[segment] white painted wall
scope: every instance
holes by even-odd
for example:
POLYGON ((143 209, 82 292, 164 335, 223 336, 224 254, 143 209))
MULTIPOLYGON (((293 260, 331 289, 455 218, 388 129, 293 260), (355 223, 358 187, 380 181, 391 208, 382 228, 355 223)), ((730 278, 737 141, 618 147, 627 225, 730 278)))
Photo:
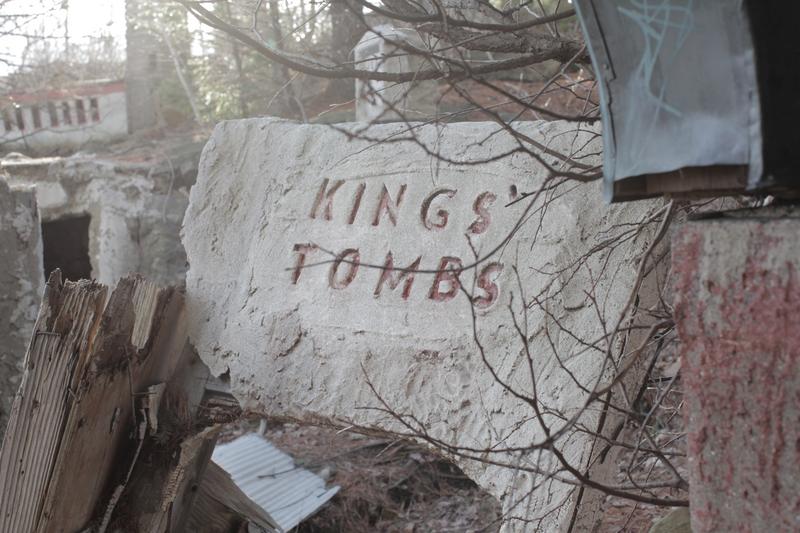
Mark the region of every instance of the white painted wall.
POLYGON ((12 102, 4 107, 0 123, 0 149, 5 151, 46 152, 61 149, 78 149, 91 142, 107 142, 116 140, 127 135, 127 117, 124 85, 112 92, 100 89, 94 92, 85 88, 73 95, 62 95, 56 94, 54 98, 40 98, 35 103, 29 102, 30 98, 9 98, 12 102), (85 123, 78 123, 78 100, 83 101, 85 123), (54 104, 57 120, 52 122, 48 103, 54 104), (94 116, 91 104, 92 98, 97 100, 98 115, 94 116), (35 125, 35 106, 39 108, 40 126, 35 125), (64 106, 68 106, 71 125, 67 123, 64 106), (23 127, 19 128, 17 124, 18 112, 21 116, 23 127))

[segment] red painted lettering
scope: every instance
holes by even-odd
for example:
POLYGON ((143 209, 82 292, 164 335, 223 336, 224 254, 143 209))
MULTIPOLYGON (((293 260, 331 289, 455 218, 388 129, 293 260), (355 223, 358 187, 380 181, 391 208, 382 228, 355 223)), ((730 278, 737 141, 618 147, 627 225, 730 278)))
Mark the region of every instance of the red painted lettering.
POLYGON ((492 276, 501 272, 504 266, 499 263, 490 263, 483 268, 478 276, 476 284, 478 288, 482 289, 486 294, 481 296, 474 296, 473 301, 475 307, 482 309, 486 309, 496 302, 499 292, 497 284, 493 280, 498 276, 492 276))
POLYGON ((335 180, 329 191, 327 189, 329 181, 326 177, 322 183, 316 197, 310 213, 311 220, 316 218, 321 205, 325 200, 324 215, 324 220, 332 220, 332 204, 334 195, 340 187, 344 184, 344 180, 335 180))
POLYGON ((378 226, 383 212, 385 211, 393 225, 397 226, 397 211, 399 208, 403 198, 406 188, 406 184, 402 184, 399 189, 396 203, 392 200, 385 184, 384 183, 382 189, 377 207, 372 224, 374 226, 378 226))
POLYGON ((436 301, 447 301, 455 297, 460 287, 458 276, 462 267, 462 263, 459 258, 446 256, 441 258, 429 295, 429 299, 436 301), (444 292, 440 289, 443 283, 447 284, 450 287, 444 292))
POLYGON ((384 265, 380 272, 380 276, 374 292, 375 297, 379 296, 385 282, 392 291, 405 279, 402 295, 402 299, 408 299, 414 280, 414 275, 419 266, 421 260, 421 256, 405 269, 401 269, 395 276, 395 272, 392 253, 389 251, 386 256, 384 265))
POLYGON ((317 248, 314 244, 294 244, 293 250, 298 254, 295 262, 295 266, 292 275, 292 284, 297 284, 302 270, 305 264, 306 255, 317 248))
POLYGON ((483 233, 488 229, 491 219, 488 208, 496 199, 496 195, 490 192, 484 192, 477 196, 473 205, 473 211, 479 216, 468 228, 469 232, 476 235, 483 233))
POLYGON ((358 249, 351 249, 345 250, 336 256, 329 272, 329 286, 334 289, 342 289, 348 286, 354 279, 359 266, 360 256, 358 249), (345 275, 341 280, 337 275, 338 269, 342 263, 345 263, 347 270, 345 275))
POLYGON ((429 217, 429 211, 432 203, 435 198, 441 195, 451 198, 456 194, 457 190, 447 189, 436 189, 423 201, 421 211, 421 219, 424 226, 427 230, 437 229, 441 229, 445 227, 448 221, 448 211, 440 208, 436 213, 436 219, 432 221, 429 217))
POLYGON ((359 185, 354 198, 354 202, 348 219, 348 224, 351 225, 354 223, 357 213, 360 207, 361 202, 366 186, 364 182, 359 185))

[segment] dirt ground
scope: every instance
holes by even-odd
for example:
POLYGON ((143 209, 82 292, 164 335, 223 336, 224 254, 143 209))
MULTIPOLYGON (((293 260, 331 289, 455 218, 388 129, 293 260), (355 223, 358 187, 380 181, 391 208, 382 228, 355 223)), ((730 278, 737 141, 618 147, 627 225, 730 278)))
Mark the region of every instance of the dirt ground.
MULTIPOLYGON (((300 465, 324 477, 329 484, 341 485, 341 489, 331 502, 298 528, 298 533, 439 533, 458 532, 462 533, 495 532, 499 530, 500 506, 494 498, 480 489, 452 464, 414 443, 377 438, 323 427, 302 426, 292 423, 272 424, 266 436, 278 447, 291 454, 300 465)), ((604 504, 603 520, 597 533, 646 533, 655 521, 670 510, 609 497, 604 504)), ((618 481, 624 483, 630 455, 620 459, 618 481)), ((659 466, 651 464, 633 465, 635 469, 650 468, 652 479, 660 475, 659 466)))
POLYGON ((266 436, 275 445, 291 454, 300 465, 322 476, 328 483, 341 486, 341 490, 330 503, 297 529, 302 533, 367 532, 407 533, 432 532, 497 532, 501 508, 494 498, 482 491, 453 465, 413 443, 338 431, 330 428, 303 426, 288 423, 271 427, 266 436))
MULTIPOLYGON (((493 533, 498 531, 501 515, 499 502, 482 490, 451 463, 418 444, 379 434, 369 435, 323 426, 303 425, 293 422, 269 420, 265 436, 278 447, 291 455, 299 465, 322 476, 329 485, 338 485, 342 488, 330 502, 298 527, 298 533, 493 533)), ((647 422, 647 431, 686 480, 685 436, 682 413, 683 401, 679 364, 674 349, 668 349, 659 357, 638 409, 647 422)), ((603 505, 601 522, 592 533, 647 533, 655 522, 672 510, 608 496, 603 505)), ((670 470, 654 457, 627 450, 618 456, 616 480, 619 485, 670 479, 670 470)), ((224 439, 257 429, 259 422, 251 420, 232 425, 224 439)), ((675 499, 687 499, 686 490, 660 488, 651 490, 650 495, 675 499)), ((635 442, 642 427, 632 424, 625 429, 627 442, 635 442)))

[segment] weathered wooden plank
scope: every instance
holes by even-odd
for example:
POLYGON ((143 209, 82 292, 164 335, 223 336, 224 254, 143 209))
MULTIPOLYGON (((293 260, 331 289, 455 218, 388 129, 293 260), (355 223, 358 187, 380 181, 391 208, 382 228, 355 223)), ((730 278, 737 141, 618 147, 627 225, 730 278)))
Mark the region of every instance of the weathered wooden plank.
POLYGON ((15 402, 8 437, 0 455, 0 532, 29 533, 69 532, 82 530, 129 529, 147 531, 179 531, 186 523, 195 497, 191 488, 200 482, 215 442, 217 429, 202 429, 214 421, 201 420, 199 413, 209 373, 188 343, 183 295, 172 288, 159 288, 137 277, 122 278, 106 303, 106 287, 90 282, 68 283, 62 288, 58 275, 50 280, 31 346, 23 386, 15 402))
POLYGON ((105 309, 97 334, 86 358, 88 364, 73 375, 74 400, 64 431, 64 437, 42 510, 42 519, 37 531, 76 531, 86 526, 96 515, 98 504, 106 504, 111 495, 108 491, 109 484, 118 484, 128 473, 135 459, 138 442, 136 437, 143 415, 135 406, 137 398, 146 393, 148 386, 159 381, 158 377, 142 371, 146 360, 171 354, 152 354, 153 341, 152 336, 161 331, 157 323, 174 295, 173 289, 161 289, 141 279, 131 277, 120 280, 105 309))
POLYGON ((87 281, 62 283, 60 272, 55 272, 48 281, 43 300, 25 360, 25 371, 19 391, 15 399, 8 427, 0 454, 0 531, 25 533, 38 527, 45 495, 57 461, 65 424, 74 398, 70 386, 74 370, 82 366, 84 357, 96 333, 106 296, 106 287, 87 281))
MULTIPOLYGON (((183 351, 180 361, 166 386, 158 411, 157 422, 157 432, 146 442, 140 463, 136 466, 119 504, 120 509, 124 509, 124 523, 138 531, 160 532, 165 531, 185 531, 185 525, 196 494, 192 488, 198 485, 208 464, 220 427, 206 427, 211 421, 200 420, 201 404, 209 372, 188 344, 183 351)), ((122 524, 112 520, 111 529, 122 524)))
POLYGON ((649 198, 666 195, 677 199, 693 199, 738 194, 745 189, 747 182, 748 167, 741 165, 716 165, 703 167, 688 167, 669 172, 649 174, 625 179, 614 182, 614 189, 615 201, 649 198))

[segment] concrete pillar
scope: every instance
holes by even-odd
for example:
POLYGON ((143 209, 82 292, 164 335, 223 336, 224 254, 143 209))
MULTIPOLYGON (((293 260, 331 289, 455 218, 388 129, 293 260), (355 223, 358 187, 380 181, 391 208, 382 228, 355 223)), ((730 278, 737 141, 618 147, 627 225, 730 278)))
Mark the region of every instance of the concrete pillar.
POLYGON ((682 353, 682 374, 685 384, 690 480, 690 504, 693 532, 779 532, 800 531, 800 208, 768 208, 727 212, 687 223, 675 236, 673 244, 673 269, 676 275, 676 318, 682 353))
MULTIPOLYGON (((426 119, 435 116, 438 102, 437 83, 431 80, 401 83, 377 81, 367 81, 355 80, 356 98, 356 120, 362 122, 377 122, 414 121, 426 119)), ((390 43, 401 42, 422 50, 429 49, 433 43, 427 42, 415 30, 395 28, 388 24, 382 24, 365 33, 354 49, 354 55, 358 68, 378 72, 401 73, 414 72, 434 67, 423 56, 410 54, 390 43)))
POLYGON ((33 189, 10 189, 6 182, 0 177, 0 440, 4 431, 21 376, 23 360, 35 320, 44 283, 43 274, 41 234, 39 216, 33 189))

